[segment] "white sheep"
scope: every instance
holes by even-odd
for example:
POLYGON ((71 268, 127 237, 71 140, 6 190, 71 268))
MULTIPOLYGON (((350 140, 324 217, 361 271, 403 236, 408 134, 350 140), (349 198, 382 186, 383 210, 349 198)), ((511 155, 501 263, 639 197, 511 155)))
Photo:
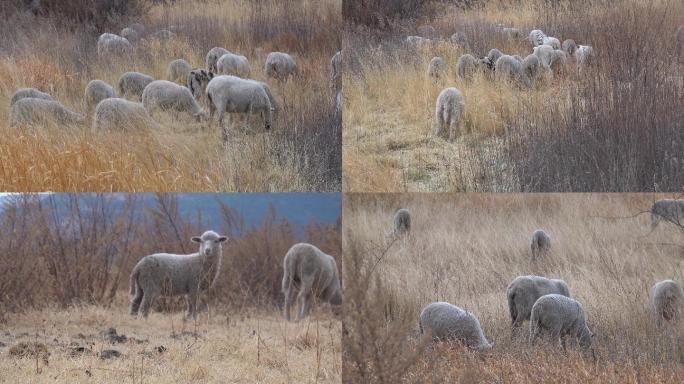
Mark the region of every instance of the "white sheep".
POLYGON ((503 56, 503 53, 499 50, 495 48, 492 48, 488 53, 486 57, 487 57, 492 64, 492 65, 496 65, 495 64, 500 57, 503 56))
POLYGON ((131 303, 130 314, 136 315, 139 309, 145 319, 148 315, 151 305, 158 296, 172 296, 185 295, 188 309, 187 318, 196 318, 196 311, 199 294, 213 286, 217 280, 221 269, 222 261, 222 243, 226 241, 227 237, 218 235, 215 231, 206 231, 199 237, 191 237, 192 241, 200 244, 199 252, 187 255, 161 253, 145 256, 134 267, 130 277, 130 293, 133 297, 131 303))
POLYGON ((429 63, 428 68, 428 76, 432 81, 436 83, 441 79, 445 78, 446 74, 448 70, 448 66, 442 57, 433 57, 429 63))
POLYGON ((530 319, 533 305, 539 297, 549 294, 558 294, 570 297, 570 292, 568 286, 563 280, 557 279, 549 279, 545 277, 532 275, 517 276, 509 285, 507 289, 507 297, 509 312, 511 319, 512 329, 522 326, 523 322, 530 319))
POLYGON ((526 73, 523 69, 523 63, 512 56, 508 55, 503 55, 495 62, 495 73, 498 80, 509 81, 516 82, 524 86, 530 86, 530 81, 526 73))
POLYGON ((133 43, 138 41, 140 37, 139 33, 134 29, 130 27, 125 27, 127 28, 122 29, 120 33, 120 36, 126 39, 130 42, 133 43))
POLYGON ((393 219, 393 235, 398 236, 409 235, 411 228, 411 218, 410 211, 405 208, 399 208, 395 213, 393 219))
POLYGON ((251 72, 251 71, 248 59, 244 56, 231 53, 226 53, 219 58, 216 64, 217 74, 227 75, 231 75, 243 78, 248 78, 251 72))
POLYGON ((272 52, 267 55, 264 70, 268 77, 274 78, 281 81, 285 80, 289 77, 298 74, 298 68, 296 62, 289 54, 281 52, 272 52))
POLYGON ((575 57, 578 63, 582 65, 585 65, 590 63, 591 58, 594 54, 593 47, 588 45, 579 45, 576 50, 575 53, 575 57))
POLYGON ((470 81, 473 77, 477 70, 480 65, 480 61, 470 54, 465 54, 460 56, 457 62, 456 67, 457 76, 466 81, 470 81))
POLYGON ((110 33, 104 33, 98 38, 97 47, 98 56, 102 57, 111 55, 116 56, 128 55, 132 53, 133 47, 131 43, 126 38, 110 33))
POLYGON ((11 98, 10 107, 14 105, 18 101, 24 98, 35 98, 47 100, 55 100, 52 96, 37 89, 33 88, 21 88, 16 91, 11 98))
POLYGON ((461 342, 467 347, 473 350, 481 351, 485 351, 492 348, 493 344, 486 339, 478 319, 472 313, 447 302, 433 302, 425 307, 421 312, 419 322, 420 333, 424 335, 428 334, 436 341, 461 342))
POLYGON ((205 61, 207 70, 212 73, 216 73, 217 71, 216 64, 219 58, 225 54, 231 52, 226 49, 221 47, 214 47, 207 53, 205 61))
POLYGON ((545 36, 542 41, 542 45, 548 45, 554 48, 555 49, 561 49, 561 45, 560 40, 554 37, 551 37, 545 36))
POLYGON ((575 41, 572 39, 565 39, 562 44, 562 48, 568 55, 573 56, 574 56, 577 49, 577 45, 575 41))
POLYGON ((543 44, 544 38, 546 38, 547 37, 543 31, 539 30, 532 30, 529 34, 528 38, 531 44, 535 47, 536 47, 543 44))
POLYGON ((169 110, 188 113, 194 117, 199 121, 206 118, 206 113, 199 105, 188 88, 166 80, 155 80, 146 86, 143 92, 142 98, 142 102, 146 110, 151 114, 159 110, 169 110))
POLYGON ((86 114, 90 115, 98 104, 101 101, 108 98, 113 98, 117 97, 116 91, 114 89, 111 85, 101 80, 92 80, 86 86, 84 94, 84 105, 86 114))
POLYGON ((670 222, 681 227, 684 227, 684 199, 662 199, 654 202, 651 208, 651 228, 652 232, 656 228, 660 221, 670 222))
POLYGON ((538 229, 533 232, 530 246, 531 252, 531 257, 533 262, 545 257, 549 254, 551 247, 551 238, 543 229, 538 229))
POLYGON ((537 56, 533 54, 531 54, 524 58, 522 63, 523 71, 525 75, 529 80, 531 86, 534 83, 538 77, 541 69, 540 62, 537 56))
POLYGON ((135 102, 120 98, 109 98, 103 100, 96 106, 92 124, 92 130, 101 132, 116 131, 128 131, 132 132, 139 131, 143 131, 150 127, 155 125, 152 121, 147 111, 141 103, 135 102))
POLYGON ((506 27, 502 29, 502 31, 506 36, 507 38, 512 39, 520 39, 523 35, 521 30, 517 28, 506 27))
POLYGON ((553 47, 546 45, 541 45, 534 48, 533 52, 538 58, 541 65, 544 69, 550 70, 552 61, 554 60, 554 55, 555 55, 553 47))
POLYGON ((305 243, 299 243, 292 246, 285 255, 283 265, 282 291, 285 297, 284 314, 286 320, 290 321, 290 309, 294 300, 296 290, 298 290, 297 300, 299 305, 296 319, 299 320, 307 316, 310 310, 312 301, 315 297, 322 302, 327 302, 334 306, 342 305, 342 292, 337 265, 333 257, 324 253, 313 245, 305 243))
POLYGON ((565 340, 569 335, 573 345, 575 341, 579 341, 580 347, 585 351, 591 348, 593 335, 586 323, 586 317, 582 306, 578 301, 560 294, 547 294, 539 298, 533 305, 530 320, 530 343, 534 344, 537 339, 544 335, 548 335, 554 343, 558 343, 559 339, 564 350, 566 346, 565 340))
POLYGON ((555 73, 562 73, 564 70, 568 60, 568 55, 565 51, 558 49, 554 49, 552 54, 550 63, 549 68, 555 73))
POLYGON ((126 98, 132 98, 138 101, 141 101, 143 92, 146 86, 150 84, 154 79, 153 77, 139 72, 126 72, 119 78, 117 87, 119 96, 126 98))
POLYGON ((681 286, 671 280, 665 280, 657 283, 653 286, 650 292, 650 305, 658 327, 662 326, 665 322, 676 321, 681 318, 682 307, 684 304, 684 291, 681 286))
POLYGON ((185 60, 183 59, 176 59, 169 63, 167 70, 167 80, 183 85, 186 84, 188 76, 192 68, 190 64, 185 60))
POLYGON ((331 81, 330 79, 332 89, 337 92, 341 91, 342 87, 342 56, 341 51, 337 51, 332 58, 330 64, 330 75, 331 81))
POLYGON ((35 98, 22 98, 14 103, 11 108, 10 115, 10 127, 16 127, 22 124, 33 125, 55 124, 62 125, 75 125, 84 122, 84 116, 78 113, 71 111, 58 101, 35 98))
POLYGON ((458 135, 460 119, 465 109, 465 100, 461 92, 457 88, 450 87, 444 89, 439 95, 437 99, 435 113, 435 135, 439 137, 446 138, 451 141, 458 135))

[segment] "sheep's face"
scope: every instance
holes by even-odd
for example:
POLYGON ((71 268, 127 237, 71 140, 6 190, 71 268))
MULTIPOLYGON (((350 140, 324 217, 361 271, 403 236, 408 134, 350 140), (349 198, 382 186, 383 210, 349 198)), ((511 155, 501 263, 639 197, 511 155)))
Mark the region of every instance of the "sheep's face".
POLYGON ((199 254, 207 256, 218 254, 221 249, 221 243, 225 242, 228 238, 224 236, 220 236, 213 232, 207 232, 201 236, 203 237, 194 237, 191 239, 192 241, 200 244, 199 254))
POLYGON ((579 343, 580 347, 586 350, 587 349, 591 347, 593 340, 593 339, 595 335, 587 328, 585 328, 582 332, 579 338, 579 343))

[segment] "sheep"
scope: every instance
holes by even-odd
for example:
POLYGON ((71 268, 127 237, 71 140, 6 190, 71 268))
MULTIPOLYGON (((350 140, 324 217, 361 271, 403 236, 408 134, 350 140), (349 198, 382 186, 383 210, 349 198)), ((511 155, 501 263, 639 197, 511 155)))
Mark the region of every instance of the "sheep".
POLYGON ((451 141, 458 135, 458 130, 460 119, 465 107, 465 101, 461 92, 457 88, 450 87, 444 89, 437 98, 435 114, 435 136, 446 138, 451 141))
POLYGON ((495 72, 497 79, 505 81, 513 81, 525 86, 529 86, 529 80, 526 74, 523 70, 523 63, 522 63, 513 57, 508 55, 503 55, 496 61, 495 68, 495 72))
POLYGON ((140 23, 134 23, 130 25, 129 28, 133 29, 138 35, 139 37, 143 37, 146 31, 146 29, 144 25, 140 23))
POLYGON ((52 96, 37 89, 33 88, 21 88, 14 92, 10 102, 10 107, 14 105, 18 101, 24 98, 35 98, 47 100, 55 100, 52 96))
POLYGON ((130 293, 132 297, 130 311, 131 315, 137 315, 139 310, 145 319, 149 315, 150 306, 159 295, 169 296, 185 295, 188 309, 186 318, 196 318, 196 309, 199 294, 213 286, 217 280, 221 270, 222 260, 222 243, 229 239, 225 236, 221 236, 214 231, 208 230, 199 237, 192 237, 191 241, 200 244, 198 253, 184 255, 161 253, 154 254, 143 257, 135 266, 130 276, 130 293))
POLYGON ((554 60, 554 55, 555 55, 553 47, 546 45, 542 45, 535 47, 533 51, 539 60, 541 66, 545 69, 550 69, 552 61, 554 60))
POLYGON ((336 307, 342 305, 342 292, 336 260, 313 245, 306 243, 299 243, 292 246, 285 255, 283 265, 282 291, 285 297, 284 310, 284 318, 290 322, 290 309, 294 300, 295 290, 298 290, 297 300, 299 305, 296 319, 299 320, 307 316, 311 307, 311 302, 314 297, 323 302, 327 302, 336 307))
POLYGON ((460 56, 457 62, 456 67, 457 76, 466 81, 472 80, 473 77, 477 69, 480 64, 478 60, 470 54, 465 54, 460 56))
POLYGON ((133 43, 139 40, 140 36, 136 30, 130 27, 125 27, 127 28, 122 29, 120 33, 120 36, 128 40, 129 42, 133 43))
POLYGON ((563 350, 566 347, 565 338, 570 335, 573 345, 575 340, 578 340, 581 348, 586 352, 592 345, 592 339, 594 336, 588 327, 586 321, 586 317, 582 305, 576 300, 560 294, 547 294, 539 298, 532 307, 530 319, 530 342, 533 346, 535 341, 544 334, 548 334, 556 344, 560 340, 563 350))
POLYGON ((592 46, 584 45, 579 45, 576 50, 575 53, 575 57, 580 65, 585 65, 589 63, 591 58, 594 54, 592 46))
POLYGON ((470 312, 451 304, 447 302, 433 302, 426 306, 421 312, 419 322, 420 334, 429 334, 434 341, 456 341, 461 342, 470 349, 483 352, 492 348, 493 344, 486 339, 477 317, 470 312))
POLYGON ((577 49, 577 45, 575 41, 572 39, 565 39, 562 44, 562 48, 568 55, 573 56, 574 56, 577 49))
POLYGON ((664 280, 655 284, 650 291, 650 306, 656 321, 656 326, 661 327, 666 322, 679 320, 681 316, 682 305, 684 305, 684 291, 681 286, 671 280, 664 280))
POLYGON ((341 51, 337 51, 332 58, 330 64, 330 77, 331 87, 334 91, 339 92, 342 87, 342 58, 341 51))
POLYGON ((133 51, 133 47, 131 43, 125 38, 114 34, 108 33, 104 33, 98 38, 97 47, 97 52, 99 57, 102 57, 111 55, 118 56, 125 55, 129 55, 133 51))
POLYGON ((409 234, 411 229, 411 220, 410 211, 404 208, 400 208, 395 212, 393 220, 394 225, 393 234, 395 236, 401 236, 409 234))
POLYGON ((117 97, 116 91, 114 89, 111 85, 101 80, 93 80, 88 83, 84 93, 84 105, 86 112, 86 114, 90 115, 98 104, 101 101, 108 98, 113 98, 117 97))
POLYGON ((142 102, 146 110, 151 114, 158 110, 171 110, 189 113, 199 121, 206 118, 206 113, 199 105, 188 88, 166 80, 155 80, 146 86, 143 92, 142 98, 142 102))
POLYGON ((655 230, 660 221, 664 220, 684 228, 684 199, 662 199, 654 202, 651 208, 651 231, 655 230))
POLYGON ((452 43, 457 44, 463 47, 467 47, 468 45, 467 39, 466 35, 462 32, 455 32, 455 33, 451 35, 450 39, 452 43))
POLYGON ((80 114, 71 111, 58 101, 38 98, 32 98, 23 98, 17 101, 12 105, 10 113, 10 127, 16 127, 23 123, 29 125, 39 125, 49 123, 55 123, 61 125, 70 125, 79 124, 84 121, 84 116, 80 114))
POLYGON ((561 49, 561 45, 560 41, 556 38, 555 37, 551 37, 545 36, 542 41, 542 45, 548 45, 554 48, 555 49, 561 49))
POLYGON ((531 44, 535 47, 536 47, 543 44, 544 39, 546 36, 543 31, 539 30, 533 30, 529 33, 528 38, 531 44))
POLYGON ((146 86, 150 84, 154 79, 153 77, 139 72, 126 72, 119 78, 117 87, 119 96, 126 98, 133 98, 138 101, 141 101, 143 92, 146 86))
POLYGON ((214 73, 213 73, 201 68, 195 68, 188 73, 187 80, 187 86, 193 95, 195 99, 199 101, 205 98, 206 87, 211 79, 214 77, 214 73))
POLYGON ((417 32, 419 36, 430 39, 438 38, 438 34, 436 30, 433 26, 429 25, 422 25, 417 28, 417 32))
POLYGON ((176 59, 169 63, 167 70, 167 80, 183 85, 187 82, 188 75, 192 69, 191 65, 187 61, 183 59, 176 59))
POLYGON ((285 80, 289 77, 298 74, 298 69, 295 60, 289 54, 281 52, 272 52, 267 55, 264 70, 268 77, 274 78, 281 81, 285 80))
POLYGON ((564 50, 554 49, 552 54, 550 63, 549 68, 555 73, 562 73, 568 60, 568 55, 564 50))
POLYGON ((205 61, 206 63, 206 67, 207 71, 213 73, 217 72, 216 64, 219 58, 225 54, 231 52, 226 49, 221 47, 214 47, 207 53, 205 61))
POLYGON ((549 279, 545 277, 532 275, 517 276, 507 287, 507 297, 509 312, 511 319, 512 330, 521 327, 524 321, 530 319, 533 305, 539 297, 549 294, 559 294, 564 296, 571 297, 568 286, 565 281, 558 279, 549 279))
POLYGON ((521 63, 523 63, 524 59, 521 56, 517 55, 512 55, 512 57, 516 60, 521 63))
POLYGON ((533 54, 529 54, 522 62, 523 71, 529 80, 531 86, 535 82, 540 72, 540 62, 537 56, 533 54))
POLYGON ((445 77, 447 70, 448 72, 448 67, 446 63, 443 58, 439 57, 433 57, 429 63, 428 70, 428 75, 433 82, 437 82, 445 77))
POLYGON ((248 78, 251 71, 249 63, 246 57, 239 55, 231 53, 226 53, 219 58, 216 64, 217 70, 217 74, 227 75, 231 75, 243 78, 248 78))
POLYGON ((551 245, 551 238, 545 231, 541 229, 536 229, 533 233, 530 246, 532 258, 533 262, 548 255, 550 251, 551 245))
POLYGON ((520 39, 522 36, 522 32, 520 29, 516 28, 503 28, 502 31, 506 36, 507 38, 512 39, 520 39))
POLYGON ((92 123, 92 130, 105 132, 118 130, 127 131, 136 131, 144 130, 153 125, 154 125, 142 103, 134 102, 120 98, 110 98, 102 100, 96 107, 92 123))
POLYGON ((489 51, 486 57, 487 57, 492 64, 495 64, 500 57, 503 56, 503 53, 499 50, 495 48, 489 51))

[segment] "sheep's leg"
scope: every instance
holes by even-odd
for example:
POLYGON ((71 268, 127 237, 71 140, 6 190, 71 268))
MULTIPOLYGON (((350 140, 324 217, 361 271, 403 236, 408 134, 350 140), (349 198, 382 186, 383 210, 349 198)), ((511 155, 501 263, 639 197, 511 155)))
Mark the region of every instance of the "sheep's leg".
POLYGON ((136 283, 136 288, 135 295, 133 298, 131 302, 130 313, 132 315, 137 315, 139 308, 144 296, 143 291, 136 283))
POLYGON ((197 318, 196 317, 197 304, 198 294, 196 293, 190 293, 186 295, 187 309, 187 313, 185 319, 189 320, 191 317, 193 320, 197 318))
POLYGON ((140 310, 141 311, 144 318, 147 318, 149 313, 150 308, 152 304, 158 295, 157 291, 153 289, 148 289, 144 291, 145 293, 142 300, 140 310))
POLYGON ((312 291, 313 282, 309 281, 306 281, 302 279, 298 296, 299 310, 297 320, 301 319, 308 314, 308 308, 310 300, 311 291, 312 291))
POLYGON ((290 321, 291 318, 290 313, 291 305, 294 299, 295 290, 294 289, 291 283, 290 283, 285 292, 285 297, 284 314, 287 321, 290 321))
POLYGON ((440 106, 436 115, 436 123, 435 132, 436 136, 442 136, 443 132, 444 121, 443 112, 443 108, 444 107, 440 106))
POLYGON ((305 295, 301 297, 300 313, 300 317, 299 318, 301 319, 305 317, 309 314, 311 307, 311 303, 313 296, 310 290, 308 291, 310 292, 305 293, 305 295))

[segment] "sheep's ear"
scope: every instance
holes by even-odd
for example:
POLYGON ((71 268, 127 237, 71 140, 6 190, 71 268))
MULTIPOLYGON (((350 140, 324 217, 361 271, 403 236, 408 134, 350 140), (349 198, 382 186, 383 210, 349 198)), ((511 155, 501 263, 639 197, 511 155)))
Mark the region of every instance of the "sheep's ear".
POLYGON ((202 242, 200 237, 192 237, 191 240, 193 242, 200 243, 202 242))
POLYGON ((221 236, 217 241, 219 242, 223 242, 229 239, 225 236, 221 236))

